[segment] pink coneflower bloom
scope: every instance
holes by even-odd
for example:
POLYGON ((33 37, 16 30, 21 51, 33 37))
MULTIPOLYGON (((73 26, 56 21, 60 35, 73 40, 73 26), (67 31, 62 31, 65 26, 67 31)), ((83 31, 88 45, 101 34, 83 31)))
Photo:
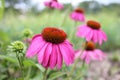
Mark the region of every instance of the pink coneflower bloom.
POLYGON ((44 2, 44 5, 50 8, 63 9, 63 5, 58 2, 58 0, 52 0, 44 2))
POLYGON ((69 64, 73 63, 74 59, 74 52, 73 48, 71 44, 68 40, 66 40, 67 35, 66 34, 64 31, 57 28, 48 27, 44 29, 41 34, 35 35, 33 38, 29 48, 28 49, 26 55, 26 57, 30 58, 37 54, 38 56, 38 62, 46 68, 50 67, 52 70, 56 65, 59 70, 62 66, 63 59, 66 64, 67 65, 71 65, 69 64))
POLYGON ((98 22, 90 20, 89 20, 86 25, 79 26, 78 29, 77 33, 75 34, 79 37, 86 38, 87 41, 91 41, 91 39, 94 43, 98 43, 97 42, 101 45, 103 41, 107 41, 107 37, 105 33, 102 31, 101 26, 98 22))
POLYGON ((73 12, 72 12, 70 16, 73 20, 78 21, 84 22, 85 21, 84 10, 80 8, 75 9, 73 12))
POLYGON ((104 59, 105 58, 105 54, 99 49, 96 49, 94 43, 92 41, 86 42, 85 49, 82 53, 82 50, 77 51, 75 55, 76 58, 80 57, 81 59, 85 61, 87 64, 90 63, 91 60, 95 60, 100 61, 104 59), (81 55, 82 56, 80 56, 80 55, 81 55))

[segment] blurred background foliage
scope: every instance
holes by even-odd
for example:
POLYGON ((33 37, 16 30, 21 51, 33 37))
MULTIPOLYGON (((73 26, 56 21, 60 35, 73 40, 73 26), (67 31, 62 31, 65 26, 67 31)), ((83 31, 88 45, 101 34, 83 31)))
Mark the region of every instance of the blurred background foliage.
MULTIPOLYGON (((68 14, 70 14, 74 8, 71 4, 65 4, 65 8, 62 10, 61 11, 52 9, 51 10, 47 8, 40 10, 37 9, 37 4, 35 5, 30 5, 33 4, 29 1, 31 0, 5 0, 5 7, 3 17, 1 21, 0 22, 0 32, 1 42, 6 43, 6 42, 8 43, 14 40, 18 40, 21 39, 21 32, 26 28, 32 29, 34 33, 40 33, 43 27, 50 26, 54 26, 59 27, 63 20, 66 13, 66 11, 69 7, 70 12, 69 10, 68 14), (16 7, 19 4, 27 4, 24 8, 16 7), (48 19, 52 18, 51 19, 51 20, 48 19)), ((120 9, 119 11, 120 4, 116 3, 112 3, 108 5, 101 4, 95 1, 83 1, 85 2, 81 2, 78 6, 84 9, 85 10, 86 20, 90 20, 91 19, 96 20, 100 22, 102 26, 102 29, 106 32, 108 36, 108 40, 102 47, 103 50, 108 50, 106 51, 112 50, 119 49, 120 45, 119 41, 120 39, 119 33, 120 17, 120 9)), ((66 20, 64 24, 61 28, 62 28, 68 33, 68 37, 70 34, 70 30, 75 30, 76 26, 74 26, 74 21, 72 21, 69 17, 69 15, 67 15, 66 20)), ((76 44, 80 39, 76 38, 72 38, 73 45, 74 44, 76 44)), ((83 24, 78 22, 77 25, 83 24)), ((75 47, 77 48, 79 45, 79 43, 77 47, 77 45, 75 47)), ((0 11, 3 11, 3 7, 2 9, 0 11)))
MULTIPOLYGON (((43 28, 47 26, 52 26, 59 27, 63 29, 67 32, 68 36, 68 37, 73 44, 75 48, 75 49, 79 49, 81 44, 82 39, 75 36, 74 36, 76 31, 75 31, 77 27, 78 26, 85 23, 83 23, 77 22, 77 25, 75 27, 75 22, 70 19, 69 14, 73 11, 74 7, 70 4, 65 4, 65 8, 62 10, 61 11, 52 9, 51 10, 47 8, 39 10, 37 9, 37 5, 31 5, 31 4, 30 0, 0 0, 0 23, 0 54, 8 55, 10 56, 9 52, 7 52, 7 47, 10 43, 11 42, 17 40, 23 40, 22 34, 23 30, 27 29, 31 29, 32 30, 34 34, 36 34, 40 33, 43 28), (27 5, 23 8, 20 8, 16 6, 19 4, 25 4, 27 5), (61 26, 64 17, 66 18, 63 26, 61 26), (68 9, 69 7, 69 11, 67 12, 67 16, 65 16, 68 9), (74 32, 74 34, 72 34, 70 33, 74 32), (2 44, 2 48, 1 46, 2 44)), ((99 3, 95 1, 85 1, 77 5, 85 10, 86 20, 88 20, 92 19, 100 22, 102 26, 102 28, 106 33, 108 37, 108 41, 103 44, 101 48, 102 50, 107 51, 115 51, 120 49, 120 28, 119 30, 120 24, 120 12, 119 7, 120 9, 120 4, 116 3, 112 3, 108 5, 104 5, 99 3)), ((15 65, 5 61, 8 60, 9 60, 13 63, 16 63, 14 60, 8 57, 2 56, 0 56, 0 62, 2 62, 0 65, 0 75, 3 74, 0 77, 0 80, 8 80, 8 78, 12 79, 13 76, 12 75, 14 74, 14 76, 18 76, 17 71, 15 74, 14 72, 16 67, 16 65, 15 65), (2 60, 4 57, 6 60, 2 60), (9 68, 3 68, 6 67, 9 66, 9 68), (15 68, 12 67, 14 66, 15 68)), ((38 73, 34 73, 30 75, 33 77, 35 75, 39 75, 38 73)), ((36 70, 36 68, 33 69, 36 70)))

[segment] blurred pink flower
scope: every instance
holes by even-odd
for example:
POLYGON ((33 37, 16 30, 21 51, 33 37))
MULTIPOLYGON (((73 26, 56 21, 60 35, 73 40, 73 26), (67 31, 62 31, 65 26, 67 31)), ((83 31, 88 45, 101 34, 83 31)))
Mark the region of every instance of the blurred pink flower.
POLYGON ((91 60, 94 60, 99 61, 103 60, 106 56, 100 49, 95 49, 95 47, 94 43, 90 41, 91 42, 86 42, 86 47, 84 51, 82 53, 82 50, 77 51, 75 55, 75 58, 79 58, 79 57, 83 60, 88 64, 89 64, 91 60), (80 57, 80 55, 81 55, 81 56, 80 57))
POLYGON ((58 29, 56 28, 48 27, 44 29, 41 34, 35 35, 33 38, 29 48, 28 49, 26 55, 26 57, 30 58, 37 54, 38 56, 38 62, 46 68, 50 67, 52 70, 57 64, 57 68, 60 69, 62 66, 63 59, 64 61, 65 62, 67 66, 71 64, 72 62, 73 64, 74 58, 74 51, 72 46, 68 40, 66 40, 67 35, 66 34, 63 30, 58 29))
POLYGON ((56 0, 52 0, 44 2, 44 5, 50 8, 63 9, 64 6, 61 4, 56 0))
POLYGON ((91 40, 95 43, 99 42, 100 46, 101 45, 103 41, 107 41, 107 37, 105 33, 102 31, 100 27, 102 26, 98 23, 98 22, 90 20, 87 22, 87 25, 83 25, 78 27, 78 30, 76 34, 78 37, 86 38, 87 41, 91 41, 91 40))
POLYGON ((32 40, 31 38, 28 38, 26 39, 22 42, 30 44, 32 40))
POLYGON ((85 20, 84 12, 83 9, 79 8, 76 9, 72 12, 70 16, 73 20, 78 21, 84 22, 85 20))

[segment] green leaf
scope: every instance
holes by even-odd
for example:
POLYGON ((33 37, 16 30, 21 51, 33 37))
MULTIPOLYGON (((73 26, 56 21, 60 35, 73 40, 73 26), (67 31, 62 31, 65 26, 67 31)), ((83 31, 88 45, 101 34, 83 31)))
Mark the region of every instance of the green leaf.
POLYGON ((13 63, 17 63, 17 60, 16 62, 15 58, 5 55, 0 55, 0 59, 4 59, 13 63))
POLYGON ((23 63, 25 67, 33 66, 37 67, 40 71, 44 72, 45 70, 46 69, 39 64, 34 62, 35 61, 30 60, 26 59, 28 60, 24 60, 23 63))
POLYGON ((53 80, 57 78, 66 74, 65 72, 55 72, 51 74, 49 78, 49 80, 53 80))
POLYGON ((23 61, 24 67, 35 66, 36 63, 31 60, 27 60, 29 59, 23 61))
POLYGON ((35 63, 36 67, 39 67, 37 68, 43 72, 45 71, 45 67, 44 69, 40 64, 36 64, 35 63))
POLYGON ((2 18, 4 10, 4 0, 0 0, 0 20, 2 18))

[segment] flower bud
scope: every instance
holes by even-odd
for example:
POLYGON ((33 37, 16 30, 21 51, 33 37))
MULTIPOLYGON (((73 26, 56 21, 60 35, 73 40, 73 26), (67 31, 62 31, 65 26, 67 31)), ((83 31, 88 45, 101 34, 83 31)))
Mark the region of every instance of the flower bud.
POLYGON ((8 45, 8 50, 9 50, 16 53, 23 53, 25 50, 25 46, 23 42, 19 41, 14 41, 14 43, 13 41, 9 47, 8 45))
POLYGON ((23 36, 26 37, 32 37, 30 36, 34 33, 29 29, 25 29, 23 32, 23 36))

